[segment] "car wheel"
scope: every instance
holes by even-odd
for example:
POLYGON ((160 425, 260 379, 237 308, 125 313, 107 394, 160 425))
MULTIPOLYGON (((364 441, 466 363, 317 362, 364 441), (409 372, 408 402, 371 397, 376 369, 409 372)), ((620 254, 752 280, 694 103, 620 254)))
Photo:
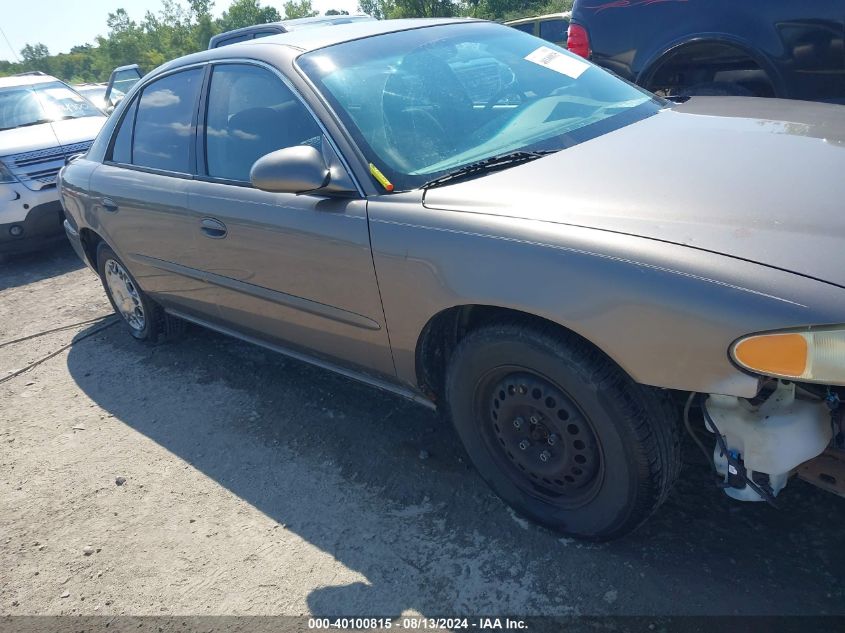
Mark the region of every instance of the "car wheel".
POLYGON ((104 289, 115 312, 126 324, 131 335, 138 340, 156 342, 163 332, 164 313, 162 309, 143 292, 134 277, 130 274, 121 260, 105 242, 101 242, 97 251, 98 269, 104 289))
POLYGON ((522 515, 564 534, 594 540, 607 540, 619 537, 638 527, 665 499, 680 470, 679 434, 669 406, 655 390, 638 385, 600 351, 578 337, 550 327, 532 328, 516 322, 488 326, 468 334, 458 345, 448 367, 446 391, 449 414, 478 472, 501 498, 522 515))

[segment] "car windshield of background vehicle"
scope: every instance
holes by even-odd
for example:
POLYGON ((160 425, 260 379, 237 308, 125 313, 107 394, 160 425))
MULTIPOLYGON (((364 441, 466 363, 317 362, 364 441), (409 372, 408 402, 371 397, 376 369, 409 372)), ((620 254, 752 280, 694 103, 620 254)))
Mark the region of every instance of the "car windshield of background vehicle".
POLYGON ((95 116, 102 116, 102 112, 79 94, 59 81, 31 85, 0 88, 0 131, 10 129, 67 119, 95 116))
MULTIPOLYGON (((96 86, 94 87, 81 87, 77 88, 77 91, 96 106, 102 109, 111 104, 106 103, 105 98, 106 86, 96 86)), ((111 93, 111 98, 114 102, 118 102, 126 96, 122 92, 114 88, 111 93)))
POLYGON ((366 159, 379 169, 396 190, 408 190, 471 163, 518 150, 561 150, 654 114, 665 105, 652 95, 549 43, 515 29, 487 22, 438 26, 392 33, 344 43, 303 54, 297 63, 328 100, 358 144, 366 159))

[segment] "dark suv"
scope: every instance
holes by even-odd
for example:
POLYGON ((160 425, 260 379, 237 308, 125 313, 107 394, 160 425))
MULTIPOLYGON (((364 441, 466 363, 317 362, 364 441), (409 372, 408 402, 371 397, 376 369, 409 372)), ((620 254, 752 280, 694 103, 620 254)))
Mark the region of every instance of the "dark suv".
POLYGON ((652 91, 667 95, 742 95, 792 98, 845 103, 845 0, 649 0, 575 0, 568 42, 569 49, 652 91))

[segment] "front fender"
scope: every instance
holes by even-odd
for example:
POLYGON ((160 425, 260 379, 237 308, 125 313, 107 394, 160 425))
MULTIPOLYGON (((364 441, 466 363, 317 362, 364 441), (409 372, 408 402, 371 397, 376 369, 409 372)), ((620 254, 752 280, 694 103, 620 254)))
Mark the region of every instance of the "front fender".
POLYGON ((622 234, 546 222, 462 212, 425 209, 410 196, 385 196, 369 203, 373 254, 399 380, 415 388, 418 384, 415 359, 417 343, 428 321, 442 310, 461 305, 490 305, 526 312, 560 324, 594 343, 639 383, 665 388, 748 397, 757 393, 759 379, 736 368, 728 357, 729 346, 739 337, 752 332, 804 325, 841 322, 845 313, 845 291, 834 286, 757 264, 683 246, 622 234))

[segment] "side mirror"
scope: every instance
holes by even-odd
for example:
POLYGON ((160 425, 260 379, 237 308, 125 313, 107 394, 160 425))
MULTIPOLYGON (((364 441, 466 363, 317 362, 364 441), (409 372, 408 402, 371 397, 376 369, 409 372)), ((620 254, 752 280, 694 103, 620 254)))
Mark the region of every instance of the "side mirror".
POLYGON ((320 189, 327 186, 330 180, 330 170, 321 152, 311 146, 302 145, 284 148, 267 154, 254 163, 250 172, 250 180, 256 188, 269 192, 304 193, 320 189))
POLYGON ((116 68, 111 73, 103 99, 106 104, 110 103, 116 106, 120 99, 112 100, 111 96, 114 91, 118 90, 124 95, 141 79, 142 74, 137 63, 116 68))

